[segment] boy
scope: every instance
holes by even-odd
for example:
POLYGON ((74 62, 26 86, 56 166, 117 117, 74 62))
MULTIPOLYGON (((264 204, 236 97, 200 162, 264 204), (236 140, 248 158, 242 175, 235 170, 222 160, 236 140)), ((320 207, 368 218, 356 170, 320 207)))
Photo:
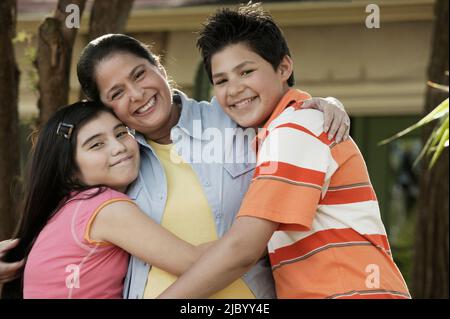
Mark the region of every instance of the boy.
POLYGON ((384 227, 381 220, 377 201, 362 156, 354 142, 350 140, 337 144, 322 131, 323 117, 319 111, 301 109, 302 101, 310 97, 307 93, 290 89, 293 84, 293 63, 284 37, 270 16, 257 5, 247 5, 236 10, 222 9, 209 19, 201 33, 198 44, 218 100, 226 113, 243 127, 262 128, 255 142, 258 160, 254 178, 245 197, 236 220, 228 233, 206 252, 198 262, 159 297, 184 298, 207 297, 241 276, 256 262, 268 247, 278 298, 411 298, 406 285, 392 258, 384 227))

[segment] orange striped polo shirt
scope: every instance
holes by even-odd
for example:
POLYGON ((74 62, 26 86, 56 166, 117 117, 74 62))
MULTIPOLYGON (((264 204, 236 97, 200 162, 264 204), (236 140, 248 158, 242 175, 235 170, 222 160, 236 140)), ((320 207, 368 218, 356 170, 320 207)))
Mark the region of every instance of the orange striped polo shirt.
POLYGON ((355 143, 350 139, 338 144, 329 140, 323 130, 323 113, 310 109, 301 109, 302 101, 310 96, 306 93, 292 89, 287 92, 258 136, 257 166, 253 180, 245 197, 238 216, 252 216, 281 223, 268 243, 269 252, 278 298, 411 298, 403 278, 392 257, 385 229, 382 222, 376 197, 363 157, 355 143))

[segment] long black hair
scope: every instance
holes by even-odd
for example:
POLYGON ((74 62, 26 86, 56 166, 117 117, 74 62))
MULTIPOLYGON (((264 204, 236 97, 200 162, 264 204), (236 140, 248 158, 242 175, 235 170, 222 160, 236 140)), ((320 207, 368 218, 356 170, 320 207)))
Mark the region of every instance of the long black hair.
MULTIPOLYGON (((97 102, 78 102, 59 109, 40 130, 31 152, 31 159, 28 165, 24 198, 22 205, 20 220, 14 238, 20 238, 19 244, 4 255, 3 260, 7 262, 14 262, 26 259, 37 237, 49 220, 65 203, 71 192, 80 192, 93 187, 99 187, 99 193, 104 189, 101 185, 91 186, 83 185, 77 178, 78 166, 75 160, 77 140, 77 136, 81 127, 97 117, 103 112, 113 114, 112 110, 97 102)), ((19 278, 3 286, 2 298, 22 298, 23 292, 23 268, 19 278)))

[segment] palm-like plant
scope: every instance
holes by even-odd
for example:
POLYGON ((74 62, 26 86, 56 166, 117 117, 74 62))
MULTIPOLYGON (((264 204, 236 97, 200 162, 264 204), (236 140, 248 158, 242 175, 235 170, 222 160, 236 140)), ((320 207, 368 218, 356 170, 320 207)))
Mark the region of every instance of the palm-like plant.
MULTIPOLYGON (((414 130, 438 119, 439 123, 434 129, 427 141, 421 152, 415 161, 414 166, 424 157, 431 157, 428 168, 431 169, 434 165, 444 149, 449 146, 449 99, 447 98, 428 114, 418 122, 393 136, 380 142, 379 145, 383 145, 403 136, 414 130)), ((436 89, 444 91, 448 93, 449 91, 449 86, 447 86, 431 82, 428 82, 428 85, 436 89)))

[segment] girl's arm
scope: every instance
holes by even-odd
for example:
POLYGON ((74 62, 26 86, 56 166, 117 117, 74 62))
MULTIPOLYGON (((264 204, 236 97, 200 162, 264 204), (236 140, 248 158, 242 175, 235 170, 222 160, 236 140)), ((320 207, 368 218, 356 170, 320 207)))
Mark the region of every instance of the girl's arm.
POLYGON ((134 203, 127 201, 116 201, 102 208, 96 216, 91 226, 89 236, 91 240, 102 242, 109 242, 123 249, 129 253, 163 270, 180 277, 200 256, 203 250, 180 239, 145 215, 134 203))

